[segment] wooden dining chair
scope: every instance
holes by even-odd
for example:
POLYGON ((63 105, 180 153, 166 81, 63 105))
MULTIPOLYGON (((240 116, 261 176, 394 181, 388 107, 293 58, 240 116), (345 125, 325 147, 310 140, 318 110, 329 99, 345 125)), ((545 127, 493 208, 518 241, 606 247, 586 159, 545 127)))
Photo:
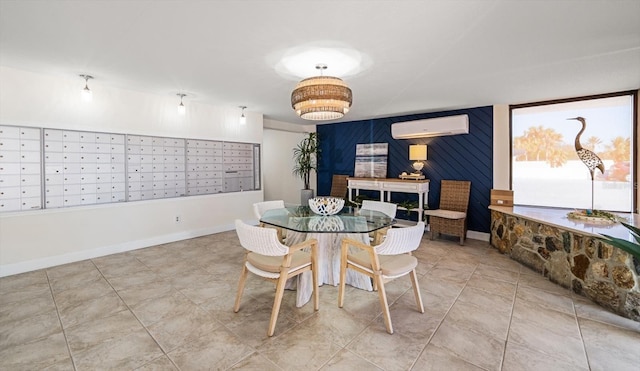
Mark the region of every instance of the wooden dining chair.
POLYGON ((419 247, 424 231, 425 224, 421 221, 415 226, 403 228, 394 228, 389 230, 384 241, 379 246, 370 246, 356 240, 348 239, 343 239, 341 247, 341 263, 338 305, 341 309, 344 303, 345 283, 347 268, 368 276, 373 279, 378 292, 380 304, 383 310, 385 325, 388 333, 393 334, 393 330, 384 283, 402 276, 409 275, 411 280, 418 311, 424 314, 424 309, 418 284, 416 272, 418 261, 411 253, 419 247), (350 247, 356 247, 358 251, 350 254, 350 247))
POLYGON ((235 221, 236 232, 243 248, 247 249, 239 281, 237 294, 234 307, 234 312, 238 312, 248 272, 276 283, 276 292, 267 334, 271 337, 274 333, 286 283, 288 279, 307 271, 312 271, 314 309, 319 310, 317 262, 317 251, 318 243, 316 239, 310 239, 293 246, 283 245, 278 239, 276 229, 262 228, 247 224, 240 220, 235 221), (310 247, 310 252, 302 250, 310 247))

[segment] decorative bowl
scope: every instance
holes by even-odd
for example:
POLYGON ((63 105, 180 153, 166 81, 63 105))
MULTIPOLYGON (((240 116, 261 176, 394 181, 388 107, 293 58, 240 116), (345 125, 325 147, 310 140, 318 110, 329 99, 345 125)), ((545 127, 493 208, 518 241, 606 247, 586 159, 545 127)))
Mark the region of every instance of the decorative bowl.
POLYGON ((321 215, 333 215, 339 212, 344 206, 344 199, 336 197, 316 197, 308 200, 309 206, 314 213, 321 215))

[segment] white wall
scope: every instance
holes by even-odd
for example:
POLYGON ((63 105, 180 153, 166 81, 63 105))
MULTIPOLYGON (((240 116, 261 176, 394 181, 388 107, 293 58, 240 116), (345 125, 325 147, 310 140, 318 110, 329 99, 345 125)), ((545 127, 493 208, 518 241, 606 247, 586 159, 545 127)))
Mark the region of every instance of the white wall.
MULTIPOLYGON (((263 191, 245 192, 70 208, 6 213, 0 215, 0 276, 8 275, 50 266, 231 229, 235 218, 253 220, 252 203, 263 200, 263 191), (181 222, 175 223, 175 216, 181 216, 181 222)), ((219 107, 184 100, 188 111, 184 117, 177 114, 178 100, 174 93, 164 96, 108 87, 101 84, 99 79, 89 81, 94 97, 91 103, 83 102, 79 94, 84 82, 79 77, 67 78, 37 74, 0 66, 0 124, 178 137, 262 143, 263 119, 261 114, 247 112, 247 126, 238 125, 240 110, 236 107, 219 107)))
MULTIPOLYGON (((292 149, 305 137, 309 131, 315 131, 315 125, 307 125, 303 126, 264 119, 265 128, 263 134, 263 168, 264 194, 265 200, 277 200, 281 199, 290 204, 300 204, 300 190, 304 188, 304 184, 300 178, 292 175, 292 170, 294 165, 292 149)), ((310 183, 312 189, 316 190, 317 178, 315 172, 311 174, 310 183)))
POLYGON ((502 104, 493 106, 493 189, 510 190, 510 128, 509 105, 502 104))

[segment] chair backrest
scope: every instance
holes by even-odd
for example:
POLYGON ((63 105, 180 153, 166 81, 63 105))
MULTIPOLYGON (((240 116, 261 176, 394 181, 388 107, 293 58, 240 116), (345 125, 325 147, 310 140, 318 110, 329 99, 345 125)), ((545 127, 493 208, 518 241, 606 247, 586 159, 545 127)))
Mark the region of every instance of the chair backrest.
POLYGON ((362 203, 361 210, 372 210, 381 212, 387 215, 392 218, 395 218, 397 210, 397 204, 386 202, 367 200, 363 200, 362 203))
POLYGON ((236 218, 235 222, 236 232, 243 248, 262 255, 273 256, 282 256, 288 254, 289 248, 285 245, 279 242, 276 229, 270 228, 265 228, 249 225, 236 218))
POLYGON ((376 253, 380 255, 398 255, 416 250, 419 246, 425 229, 425 223, 421 221, 414 226, 399 228, 392 228, 387 231, 386 237, 382 243, 375 247, 376 253))
POLYGON ((334 174, 332 178, 332 182, 331 187, 330 196, 335 197, 346 198, 347 194, 348 186, 348 179, 349 175, 334 174))
POLYGON ((273 209, 278 209, 285 208, 284 200, 275 200, 273 201, 267 201, 255 203, 253 204, 253 208, 254 214, 258 220, 261 218, 265 211, 273 209))
POLYGON ((471 181, 441 180, 440 200, 439 209, 464 212, 466 213, 468 209, 471 181))

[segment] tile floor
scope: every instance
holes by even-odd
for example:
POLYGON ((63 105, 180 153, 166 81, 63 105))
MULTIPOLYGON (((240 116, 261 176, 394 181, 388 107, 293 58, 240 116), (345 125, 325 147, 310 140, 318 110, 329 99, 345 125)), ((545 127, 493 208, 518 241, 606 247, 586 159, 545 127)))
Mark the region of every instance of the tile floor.
POLYGON ((420 259, 419 274, 425 314, 416 313, 409 279, 405 277, 387 284, 395 335, 386 334, 376 293, 348 288, 344 309, 337 308, 337 287, 321 286, 320 310, 314 313, 311 304, 296 309, 294 292, 287 291, 274 338, 265 337, 274 292, 273 285, 250 275, 240 313, 234 314, 232 308, 243 252, 233 231, 21 274, 0 279, 0 370, 93 370, 97 369, 184 370, 217 369, 272 370, 637 370, 640 363, 640 324, 615 315, 555 285, 491 248, 486 242, 469 240, 463 248, 454 241, 424 239, 416 255, 420 259))

